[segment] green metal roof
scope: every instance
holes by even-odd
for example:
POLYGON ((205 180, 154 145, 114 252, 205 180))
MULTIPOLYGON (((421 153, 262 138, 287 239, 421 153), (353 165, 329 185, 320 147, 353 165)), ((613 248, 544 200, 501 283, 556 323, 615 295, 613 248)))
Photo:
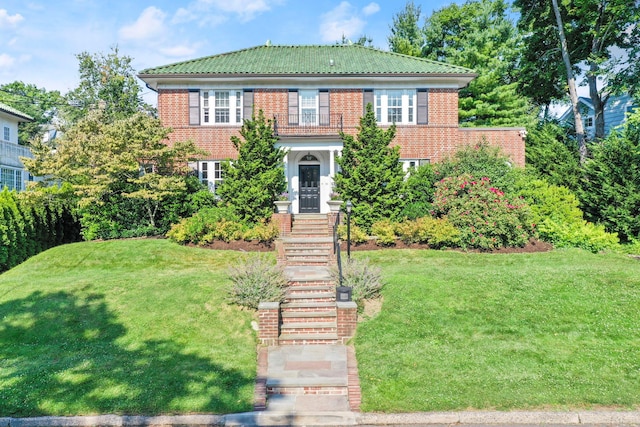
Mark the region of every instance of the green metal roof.
POLYGON ((0 111, 10 114, 29 121, 33 121, 34 119, 30 116, 14 108, 2 103, 0 103, 0 111))
POLYGON ((473 70, 430 60, 395 53, 357 45, 301 45, 297 46, 271 45, 264 45, 148 69, 139 72, 141 76, 202 75, 333 75, 339 76, 382 75, 474 75, 473 70))

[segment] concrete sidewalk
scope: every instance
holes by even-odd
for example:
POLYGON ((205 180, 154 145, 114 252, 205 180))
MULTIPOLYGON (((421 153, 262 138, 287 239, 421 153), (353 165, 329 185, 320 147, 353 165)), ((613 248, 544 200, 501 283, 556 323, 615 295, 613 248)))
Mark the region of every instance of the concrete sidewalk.
POLYGON ((107 415, 71 417, 0 418, 0 427, 121 427, 216 426, 334 426, 355 425, 363 427, 370 426, 427 426, 431 427, 444 426, 470 427, 475 426, 565 426, 640 427, 640 411, 604 411, 512 411, 508 412, 490 411, 437 412, 396 414, 352 413, 352 423, 344 424, 345 418, 340 414, 329 412, 323 412, 312 414, 268 414, 268 411, 223 415, 200 415, 156 416, 152 417, 107 415))

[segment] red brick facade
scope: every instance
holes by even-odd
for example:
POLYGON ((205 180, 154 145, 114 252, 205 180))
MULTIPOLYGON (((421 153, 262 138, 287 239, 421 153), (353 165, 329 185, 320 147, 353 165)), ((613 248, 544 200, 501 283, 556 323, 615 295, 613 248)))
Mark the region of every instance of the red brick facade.
MULTIPOLYGON (((485 140, 502 148, 512 159, 515 165, 524 166, 524 130, 515 128, 458 128, 458 93, 456 89, 430 89, 428 95, 428 125, 398 125, 394 143, 400 146, 402 159, 427 159, 432 162, 437 162, 456 151, 460 146, 472 144, 485 140)), ((237 153, 230 140, 231 135, 239 135, 239 126, 200 126, 189 125, 188 89, 158 89, 158 104, 159 116, 164 125, 173 129, 170 139, 175 141, 191 139, 202 149, 209 153, 208 159, 236 158, 237 153)), ((343 132, 355 135, 364 110, 363 89, 331 89, 328 94, 331 115, 341 115, 343 132)), ((254 111, 262 109, 267 118, 286 117, 288 113, 288 89, 254 89, 254 111)), ((315 135, 324 134, 337 135, 335 129, 319 130, 315 135)))

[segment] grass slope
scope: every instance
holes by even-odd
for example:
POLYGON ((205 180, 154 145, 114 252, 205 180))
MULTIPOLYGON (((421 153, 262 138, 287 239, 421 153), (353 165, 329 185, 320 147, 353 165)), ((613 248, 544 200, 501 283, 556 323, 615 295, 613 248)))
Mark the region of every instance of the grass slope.
POLYGON ((63 246, 44 252, 0 276, 0 416, 71 415, 106 413, 139 414, 182 413, 224 413, 251 410, 252 404, 256 364, 256 337, 250 326, 253 314, 225 304, 226 287, 230 284, 226 277, 226 266, 243 255, 238 252, 213 251, 179 246, 164 240, 128 240, 124 241, 90 242, 63 246))
POLYGON ((369 258, 373 263, 382 267, 386 283, 382 311, 377 317, 360 324, 355 341, 363 394, 363 410, 394 412, 473 409, 520 409, 610 406, 617 407, 638 407, 640 397, 640 261, 622 255, 589 253, 577 250, 554 251, 549 253, 500 255, 404 250, 400 251, 373 251, 355 256, 369 258))

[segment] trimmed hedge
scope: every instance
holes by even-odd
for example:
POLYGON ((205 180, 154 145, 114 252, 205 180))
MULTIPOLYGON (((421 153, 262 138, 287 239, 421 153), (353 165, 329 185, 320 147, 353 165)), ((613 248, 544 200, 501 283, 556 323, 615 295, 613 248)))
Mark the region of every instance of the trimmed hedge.
POLYGON ((64 194, 64 190, 53 188, 30 192, 17 193, 6 188, 0 194, 0 272, 5 271, 21 263, 33 255, 55 246, 80 240, 80 226, 72 211, 71 204, 64 194))

